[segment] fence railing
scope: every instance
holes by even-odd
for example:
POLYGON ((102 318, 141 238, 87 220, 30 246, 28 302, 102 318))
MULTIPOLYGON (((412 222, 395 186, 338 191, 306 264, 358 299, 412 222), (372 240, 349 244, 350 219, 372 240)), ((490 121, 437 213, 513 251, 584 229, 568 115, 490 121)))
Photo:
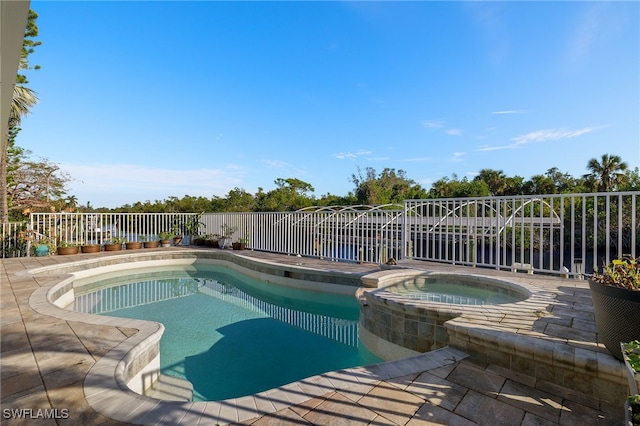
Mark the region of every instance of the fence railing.
POLYGON ((334 260, 385 263, 391 258, 424 260, 501 269, 523 269, 537 272, 579 276, 625 255, 636 257, 640 255, 640 191, 630 192, 502 197, 406 200, 403 206, 363 206, 310 209, 294 212, 258 213, 117 213, 109 214, 87 213, 33 213, 29 224, 3 224, 3 257, 29 255, 29 250, 24 241, 46 240, 67 243, 103 243, 115 238, 135 241, 156 239, 162 231, 185 236, 183 244, 193 244, 196 236, 222 234, 227 226, 234 229, 233 240, 245 239, 248 248, 268 252, 324 258, 334 260))
POLYGON ((11 222, 9 223, 2 223, 1 239, 1 258, 22 257, 28 256, 28 251, 27 222, 11 222))
POLYGON ((44 240, 76 244, 101 244, 118 239, 123 239, 127 241, 140 241, 158 239, 160 234, 165 232, 177 235, 197 235, 201 227, 198 222, 200 215, 193 213, 111 213, 107 214, 97 213, 32 213, 30 223, 34 240, 44 240))
POLYGON ((386 262, 389 257, 400 258, 401 254, 402 220, 402 210, 389 210, 377 208, 346 209, 268 213, 226 213, 204 214, 202 218, 207 233, 221 233, 225 224, 237 229, 234 239, 244 238, 248 241, 248 247, 255 250, 339 260, 370 262, 386 262))
POLYGON ((639 192, 581 194, 422 200, 405 201, 404 238, 407 249, 406 256, 416 259, 507 269, 527 269, 533 271, 574 275, 593 272, 594 267, 600 268, 615 258, 640 255, 640 217, 639 192))

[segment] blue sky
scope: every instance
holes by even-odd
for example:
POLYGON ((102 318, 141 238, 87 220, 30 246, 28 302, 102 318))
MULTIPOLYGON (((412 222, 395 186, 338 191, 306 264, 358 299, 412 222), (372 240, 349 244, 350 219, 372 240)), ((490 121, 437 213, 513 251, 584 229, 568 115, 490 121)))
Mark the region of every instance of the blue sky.
POLYGON ((442 177, 472 178, 480 169, 489 168, 528 179, 553 167, 577 177, 585 173, 588 160, 606 153, 621 156, 632 169, 640 164, 640 4, 636 2, 212 2, 76 2, 32 1, 31 6, 38 13, 41 45, 30 61, 43 69, 29 73, 30 87, 38 93, 40 102, 24 120, 17 144, 57 164, 74 178, 69 187, 82 205, 113 207, 145 200, 160 200, 172 196, 224 196, 236 186, 251 192, 272 190, 276 178, 297 178, 314 185, 316 197, 326 194, 344 195, 355 189, 350 176, 365 167, 401 169, 426 188, 442 177))

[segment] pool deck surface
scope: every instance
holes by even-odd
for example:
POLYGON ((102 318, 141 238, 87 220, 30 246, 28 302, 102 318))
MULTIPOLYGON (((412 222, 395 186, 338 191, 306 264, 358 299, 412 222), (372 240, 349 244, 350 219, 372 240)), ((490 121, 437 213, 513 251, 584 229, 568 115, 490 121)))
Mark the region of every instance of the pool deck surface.
MULTIPOLYGON (((502 425, 621 425, 624 413, 622 407, 602 405, 594 410, 591 398, 571 390, 541 382, 494 365, 481 363, 450 347, 409 359, 325 374, 279 391, 265 392, 261 399, 254 399, 252 410, 242 406, 240 399, 227 404, 217 404, 217 413, 206 411, 196 418, 183 410, 168 411, 157 424, 213 425, 217 424, 270 425, 502 425), (305 396, 305 386, 314 386, 311 398, 305 396), (267 410, 260 410, 259 403, 270 405, 267 410)), ((134 329, 64 320, 39 313, 30 306, 29 300, 33 292, 56 281, 56 277, 29 275, 22 272, 38 267, 122 253, 92 254, 3 259, 0 273, 1 375, 1 423, 9 425, 96 425, 141 424, 116 421, 94 410, 88 403, 83 385, 88 372, 97 361, 118 344, 136 333, 134 329)), ((606 350, 596 342, 596 332, 588 286, 584 281, 535 276, 526 276, 532 284, 556 293, 555 315, 541 316, 533 333, 543 333, 567 344, 606 354, 606 350), (559 314, 574 321, 557 321, 559 314)), ((364 274, 380 271, 380 265, 348 263, 247 251, 240 254, 276 263, 302 266, 306 268, 364 274)), ((468 271, 470 268, 422 262, 401 262, 418 269, 468 271)), ((473 272, 496 276, 508 276, 513 273, 473 268, 473 272)), ((160 250, 181 250, 181 248, 165 248, 160 250)), ((554 315, 554 305, 548 311, 554 315)))

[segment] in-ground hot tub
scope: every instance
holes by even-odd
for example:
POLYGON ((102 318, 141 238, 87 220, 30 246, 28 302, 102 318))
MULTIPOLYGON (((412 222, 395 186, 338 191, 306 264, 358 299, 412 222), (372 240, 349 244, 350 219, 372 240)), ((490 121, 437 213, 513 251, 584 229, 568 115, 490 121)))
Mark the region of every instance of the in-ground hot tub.
POLYGON ((474 275, 404 270, 379 272, 363 278, 366 285, 377 288, 366 291, 361 295, 360 334, 367 347, 377 355, 385 359, 394 359, 441 348, 449 345, 449 336, 445 326, 446 322, 461 315, 466 314, 490 318, 500 317, 502 311, 527 300, 532 296, 530 289, 526 286, 509 281, 481 275, 474 275))

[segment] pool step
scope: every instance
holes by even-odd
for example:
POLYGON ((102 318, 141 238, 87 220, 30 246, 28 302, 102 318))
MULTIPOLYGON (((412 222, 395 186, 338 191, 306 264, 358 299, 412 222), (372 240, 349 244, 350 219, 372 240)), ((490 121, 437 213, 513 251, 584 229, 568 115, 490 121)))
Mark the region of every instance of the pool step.
POLYGON ((187 380, 167 375, 160 375, 150 388, 145 391, 145 395, 157 399, 173 401, 183 401, 188 402, 192 401, 193 393, 193 384, 187 380))

